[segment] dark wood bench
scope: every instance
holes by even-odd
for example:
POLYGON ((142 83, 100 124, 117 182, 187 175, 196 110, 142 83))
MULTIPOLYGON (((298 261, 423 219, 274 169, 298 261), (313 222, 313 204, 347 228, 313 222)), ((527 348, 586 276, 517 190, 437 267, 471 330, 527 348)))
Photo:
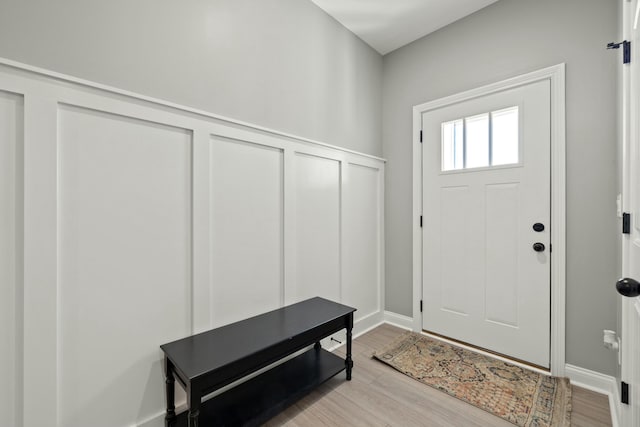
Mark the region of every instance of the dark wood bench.
POLYGON ((166 423, 167 427, 252 426, 261 424, 324 382, 346 369, 346 379, 350 381, 353 363, 351 353, 354 308, 317 297, 228 325, 160 346, 165 355, 166 392, 167 404, 166 423), (227 385, 311 345, 311 349, 267 371, 208 400, 201 402, 203 397, 227 385), (342 329, 346 329, 346 360, 321 348, 320 340, 342 329), (186 391, 188 411, 179 414, 175 413, 174 390, 175 378, 179 381, 186 391))

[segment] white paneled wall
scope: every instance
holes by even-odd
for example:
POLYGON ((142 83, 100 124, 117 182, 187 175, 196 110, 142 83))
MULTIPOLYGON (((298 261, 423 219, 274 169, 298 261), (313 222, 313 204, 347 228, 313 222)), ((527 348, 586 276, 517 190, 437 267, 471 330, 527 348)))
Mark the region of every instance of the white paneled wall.
POLYGON ((11 427, 163 426, 164 394, 160 344, 318 295, 356 307, 356 333, 383 320, 383 188, 384 160, 233 121, 202 112, 26 67, 0 63, 0 275, 3 297, 0 301, 0 363, 9 369, 0 388, 0 410, 11 427))
POLYGON ((211 160, 211 255, 211 302, 212 326, 220 326, 281 307, 284 299, 283 256, 283 149, 217 137, 212 139, 211 160))
POLYGON ((341 247, 340 243, 341 227, 341 164, 338 160, 299 153, 294 156, 295 178, 294 182, 295 212, 295 264, 296 273, 291 288, 291 294, 300 300, 318 296, 337 301, 341 301, 341 247))
POLYGON ((343 261, 347 267, 345 279, 346 284, 343 294, 343 300, 346 304, 358 307, 355 317, 356 322, 377 312, 382 303, 380 293, 369 292, 370 283, 381 283, 381 269, 370 268, 381 258, 382 247, 377 235, 382 226, 382 211, 376 207, 382 202, 381 189, 383 185, 380 168, 351 163, 347 163, 346 173, 348 177, 345 189, 345 223, 344 256, 343 261))
POLYGON ((58 197, 58 329, 60 333, 58 339, 58 414, 60 425, 70 427, 128 425, 133 415, 147 417, 156 413, 162 398, 152 391, 164 385, 155 344, 189 334, 191 330, 191 133, 184 130, 84 109, 62 107, 58 114, 58 160, 59 174, 58 197), (113 402, 118 402, 118 410, 114 411, 113 402))
POLYGON ((0 365, 4 369, 3 385, 0 389, 0 412, 8 426, 17 425, 19 421, 19 399, 18 395, 21 390, 21 347, 20 343, 21 321, 21 290, 20 259, 21 221, 20 216, 21 184, 18 172, 18 165, 21 161, 23 121, 23 96, 0 91, 0 207, 0 288, 1 292, 0 299, 0 365))

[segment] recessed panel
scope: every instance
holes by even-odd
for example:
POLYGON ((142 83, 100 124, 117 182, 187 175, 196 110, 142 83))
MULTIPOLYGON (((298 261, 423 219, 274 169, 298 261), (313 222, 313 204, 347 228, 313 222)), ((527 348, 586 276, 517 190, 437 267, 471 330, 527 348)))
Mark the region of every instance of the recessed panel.
POLYGON ((470 268, 469 251, 468 247, 469 241, 469 235, 467 231, 467 217, 470 207, 470 195, 468 186, 450 187, 441 188, 440 195, 440 219, 441 263, 440 267, 441 309, 464 315, 468 315, 469 307, 468 295, 473 294, 469 290, 469 286, 477 286, 477 281, 471 282, 466 275, 470 268))
POLYGON ((189 335, 191 329, 191 133, 184 130, 128 118, 69 107, 59 109, 58 149, 59 153, 59 357, 59 425, 67 427, 107 427, 133 425, 159 413, 164 407, 164 386, 159 345, 189 335))
POLYGON ((345 252, 344 261, 345 279, 343 285, 343 291, 344 303, 357 308, 356 319, 362 318, 379 310, 380 253, 379 216, 379 170, 359 165, 350 164, 348 173, 347 190, 348 197, 345 206, 345 224, 344 228, 345 242, 345 252))
POLYGON ((514 327, 518 325, 518 299, 519 267, 518 263, 519 235, 519 185, 514 183, 487 185, 485 191, 486 226, 485 251, 486 266, 485 295, 485 319, 514 327))
POLYGON ((21 195, 21 183, 19 176, 22 169, 21 163, 22 159, 21 153, 23 144, 23 97, 0 91, 0 289, 2 293, 0 300, 0 364, 5 372, 0 390, 0 411, 3 415, 3 422, 10 426, 16 425, 16 396, 20 394, 19 387, 20 356, 18 348, 19 324, 16 319, 20 316, 21 297, 20 263, 19 250, 21 239, 20 199, 21 195))
POLYGON ((215 137, 211 140, 211 272, 212 326, 220 326, 280 307, 283 302, 283 150, 246 142, 215 137))
POLYGON ((295 255, 296 280, 294 284, 297 300, 302 300, 316 296, 320 296, 335 301, 340 302, 340 163, 335 160, 300 154, 295 156, 295 233, 296 238, 295 255))

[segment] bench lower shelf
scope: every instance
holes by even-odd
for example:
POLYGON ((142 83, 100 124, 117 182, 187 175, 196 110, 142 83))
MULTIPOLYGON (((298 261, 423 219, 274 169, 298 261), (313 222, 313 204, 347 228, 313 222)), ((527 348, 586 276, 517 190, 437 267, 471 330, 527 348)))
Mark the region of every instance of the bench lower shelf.
MULTIPOLYGON (((301 398, 318 386, 345 369, 345 360, 323 349, 311 349, 306 352, 278 366, 203 403, 200 409, 199 426, 207 427, 218 426, 258 426, 301 398)), ((177 427, 188 427, 187 412, 178 415, 176 422, 171 424, 177 427)))

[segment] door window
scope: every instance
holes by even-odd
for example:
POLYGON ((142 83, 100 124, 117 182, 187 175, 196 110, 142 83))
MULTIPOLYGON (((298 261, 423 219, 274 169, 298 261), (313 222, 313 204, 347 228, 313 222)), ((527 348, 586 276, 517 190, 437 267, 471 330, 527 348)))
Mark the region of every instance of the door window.
POLYGON ((519 142, 519 106, 512 107, 448 121, 441 124, 442 171, 448 171, 516 164, 520 163, 519 142))

